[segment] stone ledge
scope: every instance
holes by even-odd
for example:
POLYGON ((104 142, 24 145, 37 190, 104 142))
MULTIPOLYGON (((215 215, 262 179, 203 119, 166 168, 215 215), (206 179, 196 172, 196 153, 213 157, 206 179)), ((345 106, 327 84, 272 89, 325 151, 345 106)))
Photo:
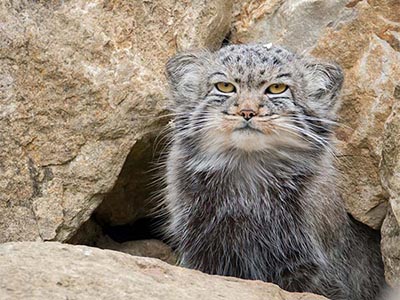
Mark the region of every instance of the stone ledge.
POLYGON ((273 284, 205 274, 198 271, 186 269, 169 265, 157 259, 137 257, 114 251, 82 246, 63 244, 56 242, 16 242, 0 244, 0 299, 42 299, 77 299, 81 300, 92 299, 139 299, 143 300, 154 299, 224 299, 251 300, 255 299, 284 300, 322 300, 327 298, 307 293, 290 293, 283 290, 273 284))

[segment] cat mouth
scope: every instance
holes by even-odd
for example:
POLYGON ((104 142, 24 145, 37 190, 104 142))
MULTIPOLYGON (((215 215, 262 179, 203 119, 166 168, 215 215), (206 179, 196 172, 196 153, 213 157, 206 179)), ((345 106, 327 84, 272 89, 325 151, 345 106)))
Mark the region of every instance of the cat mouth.
POLYGON ((248 123, 246 123, 241 126, 236 128, 232 131, 237 132, 257 133, 263 133, 262 131, 252 126, 248 123))

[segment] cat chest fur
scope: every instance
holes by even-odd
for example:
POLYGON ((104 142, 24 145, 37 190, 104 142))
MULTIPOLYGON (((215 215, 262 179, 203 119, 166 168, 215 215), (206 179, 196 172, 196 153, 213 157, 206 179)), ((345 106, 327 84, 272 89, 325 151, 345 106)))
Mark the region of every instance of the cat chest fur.
POLYGON ((180 252, 184 253, 183 264, 189 267, 198 269, 211 274, 221 274, 250 279, 256 279, 278 283, 287 277, 291 277, 304 268, 311 270, 317 269, 322 259, 316 255, 314 239, 306 228, 307 224, 304 221, 304 208, 298 198, 303 191, 306 178, 299 178, 299 176, 288 176, 284 179, 273 177, 269 183, 267 175, 243 168, 224 171, 188 173, 180 171, 180 177, 177 184, 182 199, 186 199, 181 210, 187 212, 182 214, 175 230, 184 233, 180 238, 180 252))

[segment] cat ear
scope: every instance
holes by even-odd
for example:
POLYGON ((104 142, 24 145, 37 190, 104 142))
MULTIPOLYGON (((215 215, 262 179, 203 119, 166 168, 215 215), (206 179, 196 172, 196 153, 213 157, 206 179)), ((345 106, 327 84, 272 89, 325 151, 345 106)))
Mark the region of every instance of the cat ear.
POLYGON ((172 99, 176 103, 187 101, 191 99, 196 99, 199 89, 199 83, 207 55, 207 51, 194 51, 190 52, 182 52, 169 59, 166 65, 166 75, 170 85, 172 94, 172 99))
POLYGON ((177 54, 169 59, 166 65, 166 74, 168 79, 170 83, 175 84, 179 82, 185 74, 189 73, 193 68, 196 64, 198 57, 195 53, 189 52, 183 52, 177 54))
POLYGON ((329 63, 314 61, 310 61, 305 64, 307 70, 306 77, 308 84, 307 93, 308 91, 308 104, 314 111, 320 114, 324 117, 334 118, 340 106, 339 94, 344 80, 344 75, 340 66, 334 63, 329 63))

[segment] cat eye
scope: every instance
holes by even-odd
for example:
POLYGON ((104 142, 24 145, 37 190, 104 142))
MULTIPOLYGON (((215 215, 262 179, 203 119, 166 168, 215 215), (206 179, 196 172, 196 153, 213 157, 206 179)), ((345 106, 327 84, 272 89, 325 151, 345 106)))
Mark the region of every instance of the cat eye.
POLYGON ((235 92, 236 89, 234 85, 230 83, 226 82, 220 82, 215 85, 218 90, 223 93, 230 93, 235 92))
POLYGON ((284 84, 272 84, 266 89, 266 93, 273 94, 280 94, 287 90, 288 86, 284 84))

